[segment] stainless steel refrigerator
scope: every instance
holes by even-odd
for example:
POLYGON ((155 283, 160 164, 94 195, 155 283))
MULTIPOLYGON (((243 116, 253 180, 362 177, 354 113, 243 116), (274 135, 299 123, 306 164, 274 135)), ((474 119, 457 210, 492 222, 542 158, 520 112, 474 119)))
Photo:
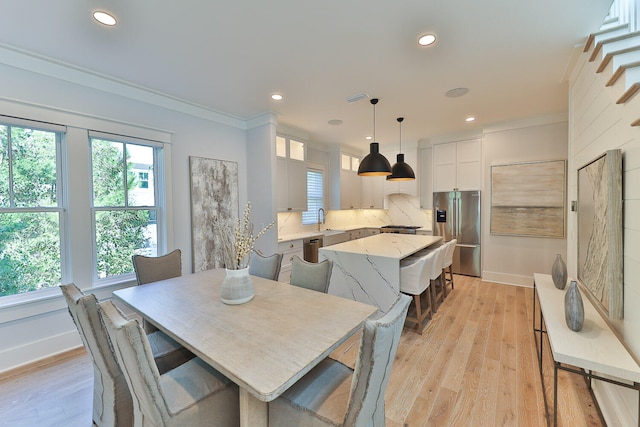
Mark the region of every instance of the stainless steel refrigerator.
POLYGON ((457 238, 457 244, 453 260, 453 273, 481 277, 481 202, 480 191, 453 191, 449 192, 433 192, 433 235, 442 236, 445 242, 457 238))

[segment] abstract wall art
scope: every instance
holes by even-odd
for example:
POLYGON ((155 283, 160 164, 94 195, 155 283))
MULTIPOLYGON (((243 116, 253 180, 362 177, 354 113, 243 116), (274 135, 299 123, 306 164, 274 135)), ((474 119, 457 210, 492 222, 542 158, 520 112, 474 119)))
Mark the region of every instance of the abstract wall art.
POLYGON ((622 150, 611 150, 578 169, 578 200, 577 204, 578 220, 578 279, 584 289, 588 290, 587 295, 598 309, 611 319, 623 319, 623 236, 622 213, 622 150))
POLYGON ((235 227, 237 223, 239 214, 238 189, 238 166, 236 162, 190 156, 191 209, 193 270, 195 272, 216 268, 224 267, 222 244, 219 237, 214 231, 213 218, 218 217, 223 223, 228 223, 230 227, 235 227))
POLYGON ((566 198, 566 160, 554 160, 498 165, 491 166, 491 207, 490 230, 491 234, 521 236, 561 238, 565 238, 566 198))

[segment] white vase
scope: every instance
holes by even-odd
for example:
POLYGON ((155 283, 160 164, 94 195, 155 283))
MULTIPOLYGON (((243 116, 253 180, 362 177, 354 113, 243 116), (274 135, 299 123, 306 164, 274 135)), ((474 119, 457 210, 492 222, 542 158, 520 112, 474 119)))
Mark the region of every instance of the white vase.
POLYGON ((249 274, 249 269, 247 266, 246 268, 235 270, 226 269, 226 275, 222 282, 220 290, 220 296, 223 303, 232 305, 243 304, 253 299, 255 292, 254 284, 250 275, 249 274))

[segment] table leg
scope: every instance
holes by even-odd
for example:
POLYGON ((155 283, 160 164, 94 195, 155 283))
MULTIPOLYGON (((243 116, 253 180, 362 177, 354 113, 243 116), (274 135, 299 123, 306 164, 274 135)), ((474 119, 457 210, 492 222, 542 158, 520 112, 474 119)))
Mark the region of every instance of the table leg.
POLYGON ((240 427, 268 427, 268 403, 259 400, 246 390, 241 387, 239 388, 240 420, 240 427))

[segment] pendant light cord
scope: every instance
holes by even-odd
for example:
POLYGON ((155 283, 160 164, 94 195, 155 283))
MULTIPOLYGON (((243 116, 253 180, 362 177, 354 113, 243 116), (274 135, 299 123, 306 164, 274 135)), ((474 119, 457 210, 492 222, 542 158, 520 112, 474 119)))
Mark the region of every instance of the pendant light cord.
POLYGON ((397 120, 400 126, 400 130, 399 135, 400 139, 399 140, 399 153, 402 154, 402 121, 405 119, 402 117, 398 117, 397 120))

